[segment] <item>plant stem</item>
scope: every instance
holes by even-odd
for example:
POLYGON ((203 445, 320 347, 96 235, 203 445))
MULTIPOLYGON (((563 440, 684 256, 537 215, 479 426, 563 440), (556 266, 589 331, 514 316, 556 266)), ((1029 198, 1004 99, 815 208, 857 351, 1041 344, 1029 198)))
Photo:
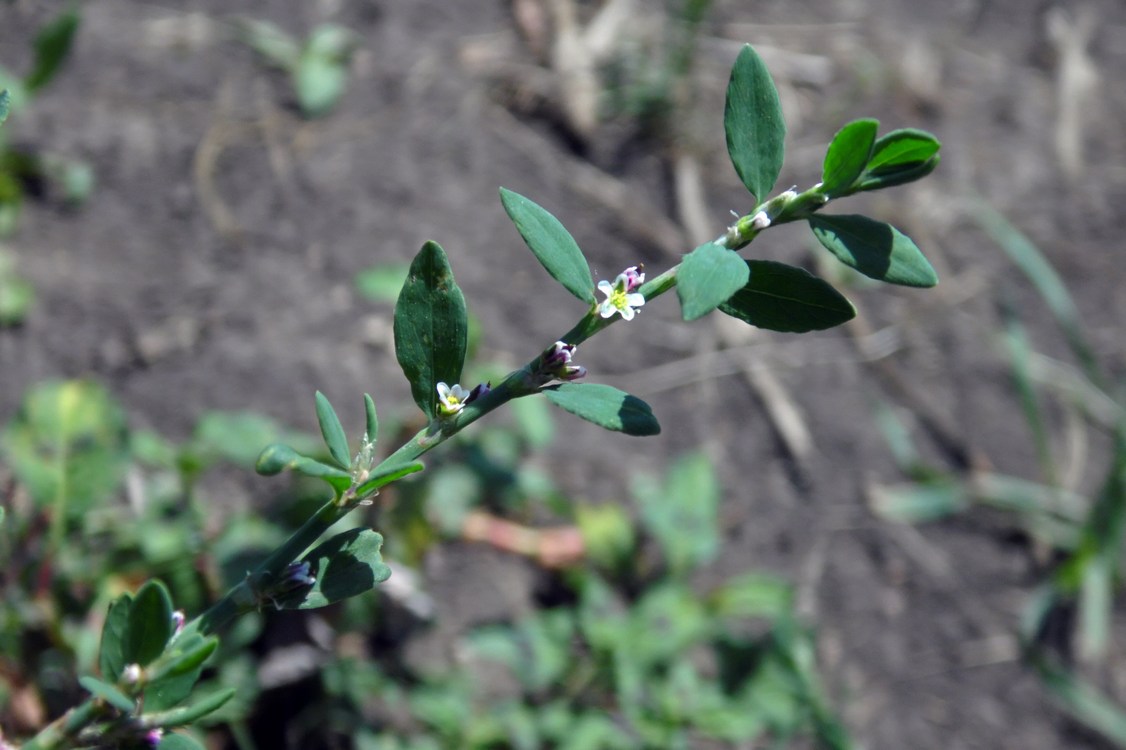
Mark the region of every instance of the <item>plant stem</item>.
POLYGON ((92 697, 70 710, 40 731, 36 736, 21 746, 23 750, 53 750, 70 746, 70 742, 80 731, 106 714, 108 707, 104 700, 92 697))

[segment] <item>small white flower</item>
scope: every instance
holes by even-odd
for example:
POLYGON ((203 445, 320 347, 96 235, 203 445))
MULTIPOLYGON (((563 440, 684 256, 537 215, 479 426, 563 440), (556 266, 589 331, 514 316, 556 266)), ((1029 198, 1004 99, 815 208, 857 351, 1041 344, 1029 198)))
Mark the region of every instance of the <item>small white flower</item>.
POLYGON ((471 393, 457 384, 450 386, 443 382, 437 383, 437 389, 439 396, 439 408, 443 415, 450 416, 458 413, 464 408, 466 400, 471 393))
POLYGON ((635 285, 638 276, 635 268, 619 274, 612 284, 607 280, 600 281, 597 288, 608 297, 599 306, 599 314, 604 318, 609 318, 618 312, 625 321, 632 320, 636 314, 635 308, 639 308, 645 304, 646 300, 642 294, 630 291, 635 285), (630 270, 634 271, 633 275, 628 274, 630 270))
POLYGON ((135 684, 139 682, 142 676, 142 671, 140 665, 135 663, 132 663, 125 666, 121 673, 122 680, 127 684, 135 684))
POLYGON ((770 226, 771 222, 770 216, 764 211, 760 211, 752 217, 751 224, 753 228, 760 231, 770 226))

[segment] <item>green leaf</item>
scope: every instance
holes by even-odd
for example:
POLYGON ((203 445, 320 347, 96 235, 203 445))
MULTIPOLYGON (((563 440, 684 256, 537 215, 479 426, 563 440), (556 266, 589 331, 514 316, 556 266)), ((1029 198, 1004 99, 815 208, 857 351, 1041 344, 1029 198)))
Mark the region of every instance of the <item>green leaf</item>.
POLYGON ((1025 235, 1001 214, 980 199, 972 202, 972 216, 981 227, 1002 249, 1009 258, 1030 280, 1065 334, 1069 345, 1082 364, 1084 373, 1093 383, 1099 384, 1103 381, 1094 351, 1086 334, 1086 329, 1078 310, 1065 284, 1041 250, 1025 235))
POLYGON ((381 535, 367 528, 356 528, 333 537, 315 548, 302 559, 310 565, 310 573, 317 580, 312 587, 295 592, 292 596, 281 596, 277 602, 280 609, 311 609, 323 607, 343 599, 367 592, 387 579, 391 573, 390 568, 383 563, 380 551, 383 541, 381 535))
POLYGON ((136 594, 129 611, 127 630, 127 636, 124 641, 123 656, 126 664, 137 664, 144 668, 161 655, 173 632, 172 615, 173 611, 170 595, 163 584, 154 579, 146 582, 136 594))
POLYGON ((293 72, 293 83, 298 103, 303 113, 308 117, 313 118, 325 115, 337 104, 346 87, 348 76, 348 68, 346 63, 319 55, 307 50, 300 57, 297 65, 293 72))
POLYGON ((799 333, 830 328, 841 324, 855 317, 856 312, 851 302, 825 281, 802 269, 771 261, 746 261, 750 271, 747 283, 718 308, 723 312, 756 327, 775 331, 799 333))
POLYGON ((156 747, 156 750, 206 750, 201 744, 186 734, 173 733, 164 735, 156 747))
POLYGON ((362 498, 380 488, 405 476, 422 471, 425 467, 423 463, 418 461, 414 461, 409 463, 392 466, 373 474, 356 489, 356 496, 362 498))
POLYGON ((374 402, 371 395, 364 393, 365 407, 365 415, 366 419, 365 424, 366 429, 365 433, 366 439, 369 443, 376 443, 378 436, 378 421, 376 409, 374 402))
POLYGON ((235 20, 235 29, 238 39, 264 57, 268 63, 283 70, 292 71, 296 68, 301 52, 300 46, 295 38, 273 23, 253 19, 241 18, 235 20))
POLYGON ((819 242, 842 262, 871 278, 893 284, 916 287, 934 287, 938 282, 938 277, 929 263, 911 239, 888 224, 859 215, 818 215, 809 217, 808 222, 819 242))
POLYGON ((467 317, 464 297, 456 284, 445 253, 437 243, 427 242, 415 258, 396 304, 394 319, 394 336, 397 359, 410 384, 414 400, 429 418, 434 419, 437 399, 437 384, 442 381, 452 386, 459 382, 467 348, 467 317))
POLYGON ((848 123, 835 135, 829 146, 824 160, 821 191, 833 198, 846 193, 865 169, 872 154, 878 127, 878 121, 874 119, 861 119, 848 123))
POLYGON ((654 435, 660 433, 660 427, 648 404, 637 398, 610 386, 601 384, 565 383, 543 389, 543 393, 553 404, 581 418, 610 430, 636 436, 654 435))
POLYGON ((669 470, 664 482, 659 485, 639 481, 634 493, 640 507, 642 522, 658 543, 673 575, 683 575, 714 559, 719 550, 718 512, 721 495, 719 483, 710 460, 700 452, 679 457, 669 470))
POLYGON ((874 512, 885 519, 909 523, 922 523, 942 519, 970 508, 972 498, 966 488, 960 483, 951 480, 930 484, 907 484, 891 486, 876 485, 869 489, 870 502, 874 512))
POLYGON ((710 598, 716 613, 722 617, 742 618, 759 617, 778 619, 789 615, 793 608, 794 592, 792 586, 778 577, 756 573, 747 573, 726 581, 712 593, 710 598))
POLYGON ((505 210, 529 248, 552 277, 579 299, 591 305, 596 301, 595 287, 588 264, 581 250, 571 235, 551 213, 532 201, 512 191, 501 187, 500 196, 505 210))
POLYGON ((0 125, 7 119, 10 109, 11 96, 8 90, 5 87, 0 93, 0 125))
POLYGON ((173 677, 186 674, 200 668, 220 644, 217 637, 205 637, 192 633, 181 638, 177 638, 158 663, 152 670, 151 682, 154 683, 165 677, 173 677))
POLYGON ((914 129, 898 129, 888 133, 875 142, 865 170, 870 174, 875 176, 891 174, 906 168, 911 168, 927 162, 942 148, 940 142, 930 133, 914 129))
MULTIPOLYGON (((217 710, 230 700, 236 693, 236 688, 228 688, 223 690, 219 690, 191 705, 164 712, 148 714, 145 719, 154 726, 164 729, 169 729, 188 725, 217 710)), ((158 750, 162 750, 166 746, 163 740, 158 746, 158 750)), ((183 737, 183 735, 169 735, 173 737, 183 737)))
POLYGON ((144 691, 144 705, 147 711, 160 711, 172 708, 189 696, 200 678, 206 661, 218 646, 218 639, 214 637, 205 638, 196 632, 182 634, 172 642, 158 661, 150 667, 150 677, 144 691))
POLYGON ((256 463, 256 471, 262 475, 275 475, 288 469, 303 475, 322 479, 341 493, 351 485, 352 478, 350 473, 299 454, 288 446, 280 444, 272 444, 263 449, 256 463))
POLYGON ((114 686, 91 676, 83 676, 78 679, 79 684, 86 690, 96 697, 101 698, 111 705, 124 712, 131 713, 135 708, 134 701, 127 696, 114 686))
POLYGON ((724 123, 729 154, 736 171, 746 187, 760 203, 764 201, 775 183, 781 170, 784 154, 785 125, 777 91, 765 64, 750 45, 745 45, 740 53, 733 67, 727 91, 724 123))
POLYGON ((102 631, 99 658, 99 668, 103 678, 112 682, 117 682, 126 663, 125 654, 125 643, 128 633, 129 615, 133 599, 132 595, 125 593, 118 597, 110 604, 102 631))
POLYGON ((93 381, 43 381, 28 392, 16 417, 0 435, 0 455, 39 505, 53 506, 53 512, 71 520, 80 520, 91 507, 103 502, 117 491, 129 464, 127 427, 123 410, 103 386, 93 381))
POLYGON ((738 254, 714 243, 706 243, 685 256, 677 272, 677 292, 681 303, 683 319, 687 321, 695 320, 710 312, 726 301, 747 283, 749 275, 748 266, 738 254))
POLYGON ((1117 702, 1106 695, 1094 684, 1082 679, 1073 672, 1041 655, 1035 654, 1032 660, 1046 688, 1068 713, 1081 723, 1105 736, 1121 747, 1126 745, 1126 713, 1117 702))
POLYGON ((872 154, 863 173, 856 182, 856 188, 861 191, 874 190, 915 181, 927 175, 937 167, 940 158, 938 154, 941 144, 933 135, 924 131, 912 129, 902 129, 893 131, 878 139, 873 146, 872 154))
POLYGON ((42 28, 37 35, 34 44, 35 57, 32 70, 23 82, 28 92, 33 92, 45 85, 53 78, 71 48, 73 38, 81 20, 76 9, 72 8, 65 11, 42 28))
POLYGON ((347 438, 341 423, 335 411, 326 397, 318 390, 315 395, 316 411, 321 433, 333 461, 342 469, 348 469, 351 463, 347 438))

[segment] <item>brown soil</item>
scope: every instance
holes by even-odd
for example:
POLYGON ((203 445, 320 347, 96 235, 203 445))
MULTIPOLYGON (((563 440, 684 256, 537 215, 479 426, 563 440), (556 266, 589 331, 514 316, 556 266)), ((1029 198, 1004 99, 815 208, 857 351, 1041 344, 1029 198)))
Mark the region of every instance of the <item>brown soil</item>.
MULTIPOLYGON (((622 496, 621 464, 655 469, 680 451, 703 444, 721 469, 730 537, 721 570, 768 569, 797 583, 804 611, 819 627, 823 668, 850 730, 869 749, 1019 748, 1025 750, 1108 747, 1056 710, 1016 653, 1014 625, 1042 570, 1028 543, 1009 533, 1005 519, 981 513, 918 529, 882 523, 866 507, 866 485, 900 478, 872 417, 876 400, 929 414, 956 445, 944 451, 933 430, 917 429, 923 449, 938 463, 966 460, 1035 479, 1035 452, 994 336, 1003 294, 1015 300, 1038 348, 1065 359, 1067 350, 1039 297, 968 218, 966 201, 985 200, 1023 228, 1053 261, 1074 294, 1103 364, 1120 379, 1126 371, 1126 309, 1119 229, 1126 221, 1126 7, 1118 0, 1085 2, 1095 21, 1092 37, 1072 58, 1059 53, 1049 33, 1050 5, 1008 0, 924 4, 899 1, 715 3, 694 74, 697 107, 674 149, 620 118, 594 127, 588 141, 561 123, 556 85, 517 36, 509 4, 500 0, 243 3, 241 11, 300 33, 327 19, 352 27, 363 40, 348 92, 330 117, 308 122, 295 113, 286 81, 228 38, 226 2, 156 3, 104 0, 86 7, 74 57, 55 83, 10 129, 13 140, 82 156, 94 165, 99 186, 80 211, 31 202, 9 247, 39 294, 39 305, 21 328, 0 330, 0 422, 9 419, 25 389, 41 378, 99 377, 126 403, 133 424, 183 439, 203 410, 250 409, 311 429, 311 393, 319 387, 341 408, 370 390, 384 407, 411 402, 389 344, 389 310, 358 297, 352 277, 372 264, 409 260, 427 238, 444 244, 473 313, 483 322, 482 357, 510 364, 524 361, 569 327, 580 311, 542 272, 499 207, 497 186, 514 188, 552 210, 577 238, 601 278, 638 262, 661 270, 692 246, 669 166, 675 154, 689 154, 701 168, 706 223, 715 235, 748 202, 726 160, 721 120, 723 86, 739 43, 754 42, 775 72, 788 114, 790 156, 779 187, 816 181, 824 143, 848 118, 878 116, 884 127, 923 126, 944 140, 944 162, 932 179, 844 207, 893 221, 917 240, 944 279, 934 291, 854 287, 860 326, 810 336, 732 332, 718 321, 684 325, 667 297, 582 348, 592 380, 627 388, 652 404, 665 429, 656 439, 620 438, 568 419, 564 444, 550 458, 563 485, 578 497, 622 496), (812 440, 808 448, 786 441, 763 407, 764 376, 787 392, 812 440), (1057 144, 1074 113, 1081 157, 1070 169, 1057 144), (1059 75, 1085 63, 1097 76, 1090 94, 1059 75)), ((18 70, 27 63, 27 40, 50 4, 15 1, 0 14, 0 60, 18 70)), ((752 254, 815 267, 807 231, 795 225, 762 236, 752 254)), ((471 546, 461 572, 510 565, 517 582, 524 564, 471 546)), ((1092 489, 1107 449, 1095 436, 1080 487, 1092 489)), ((480 586, 492 614, 524 606, 490 586, 480 586)), ((1110 685, 1122 685, 1126 661, 1119 652, 1098 673, 1110 685)), ((363 411, 352 411, 345 426, 358 432, 363 411)))

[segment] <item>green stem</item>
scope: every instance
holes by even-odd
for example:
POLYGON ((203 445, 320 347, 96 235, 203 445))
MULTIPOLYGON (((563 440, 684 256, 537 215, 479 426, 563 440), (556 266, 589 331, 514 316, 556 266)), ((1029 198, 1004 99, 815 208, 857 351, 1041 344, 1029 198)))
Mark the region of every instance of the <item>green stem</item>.
POLYGON ((91 698, 71 709, 41 730, 38 734, 22 746, 22 750, 54 750, 71 746, 71 742, 78 734, 83 729, 108 713, 108 706, 102 699, 91 698))

